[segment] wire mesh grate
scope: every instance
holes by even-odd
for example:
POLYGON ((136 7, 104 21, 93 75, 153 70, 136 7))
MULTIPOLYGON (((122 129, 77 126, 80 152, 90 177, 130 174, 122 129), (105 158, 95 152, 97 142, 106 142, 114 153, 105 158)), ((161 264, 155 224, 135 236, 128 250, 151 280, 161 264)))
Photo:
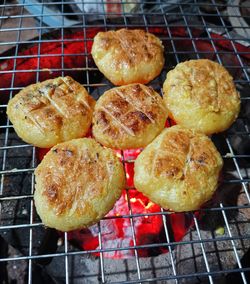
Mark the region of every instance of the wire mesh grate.
MULTIPOLYGON (((178 1, 136 1, 37 1, 21 0, 17 2, 4 0, 0 7, 0 146, 1 177, 0 190, 0 241, 16 248, 16 253, 0 254, 0 271, 7 266, 25 264, 24 280, 29 283, 37 283, 37 277, 45 277, 47 283, 180 283, 248 283, 250 266, 246 259, 249 254, 250 238, 249 221, 250 217, 249 176, 249 86, 250 36, 249 17, 247 13, 242 16, 238 13, 250 8, 244 1, 178 1), (222 155, 226 167, 222 183, 223 189, 220 198, 208 208, 202 208, 196 212, 177 214, 174 220, 187 220, 191 224, 182 240, 176 240, 173 235, 170 215, 175 215, 162 209, 156 212, 136 213, 133 206, 133 185, 128 183, 125 194, 128 209, 127 213, 107 216, 96 225, 97 239, 98 246, 94 249, 81 249, 73 244, 68 233, 63 233, 49 249, 43 247, 45 229, 36 214, 33 202, 34 182, 34 170, 39 161, 39 150, 21 141, 16 135, 10 122, 5 114, 8 100, 26 85, 57 76, 71 75, 86 87, 91 94, 96 98, 113 85, 102 77, 91 59, 90 51, 93 38, 97 31, 124 28, 140 28, 156 34, 162 41, 165 47, 166 64, 161 75, 149 84, 160 93, 167 72, 178 63, 189 59, 208 58, 223 64, 230 72, 241 95, 242 110, 236 123, 226 132, 212 137, 222 155), (118 220, 125 222, 132 238, 130 243, 125 243, 119 247, 105 246, 105 221, 118 220), (152 218, 159 217, 163 225, 162 238, 157 242, 141 243, 138 234, 137 226, 139 218, 152 218), (108 253, 127 252, 132 250, 133 256, 129 259, 110 259, 105 257, 108 253), (146 250, 155 251, 163 247, 167 249, 167 253, 142 257, 142 252, 146 250), (222 233, 217 233, 218 224, 223 228, 222 233), (90 10, 90 5, 97 11, 90 10)), ((128 175, 129 165, 135 161, 124 151, 120 156, 128 175)), ((49 230, 52 244, 52 235, 57 233, 49 230)))

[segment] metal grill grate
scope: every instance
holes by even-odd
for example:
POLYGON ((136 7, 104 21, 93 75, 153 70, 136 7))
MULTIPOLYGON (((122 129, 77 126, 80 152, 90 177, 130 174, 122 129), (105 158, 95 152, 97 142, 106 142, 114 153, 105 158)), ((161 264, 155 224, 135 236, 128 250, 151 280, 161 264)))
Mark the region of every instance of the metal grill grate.
MULTIPOLYGON (((123 2, 119 11, 115 12, 105 10, 110 1, 100 1, 97 12, 66 11, 67 5, 78 4, 85 8, 92 1, 35 1, 21 0, 17 3, 4 0, 0 7, 0 50, 4 51, 0 58, 0 78, 7 78, 5 82, 0 83, 1 88, 0 109, 1 114, 0 141, 1 182, 0 187, 0 233, 2 237, 19 234, 27 237, 26 253, 8 256, 0 255, 0 264, 15 262, 17 266, 24 260, 27 264, 27 283, 35 283, 33 270, 39 261, 51 258, 63 258, 63 274, 58 279, 67 283, 139 283, 147 282, 162 283, 220 283, 218 279, 227 279, 231 274, 240 276, 239 281, 247 284, 247 274, 250 270, 249 264, 245 265, 242 257, 247 251, 250 245, 249 214, 250 208, 249 185, 249 148, 243 147, 244 141, 249 141, 249 119, 247 110, 249 105, 249 86, 250 82, 249 65, 250 57, 249 40, 250 28, 241 21, 234 22, 240 17, 234 11, 242 9, 239 3, 212 0, 205 3, 201 1, 171 2, 166 3, 162 0, 154 1, 145 1, 123 2), (161 215, 164 225, 165 243, 138 245, 135 230, 135 219, 146 215, 133 213, 130 200, 130 187, 127 188, 127 195, 129 214, 124 216, 112 216, 106 218, 129 218, 133 241, 132 245, 116 248, 103 247, 101 221, 97 226, 98 231, 99 249, 84 251, 73 248, 68 240, 68 234, 64 232, 63 244, 56 253, 45 253, 38 250, 36 229, 44 229, 36 215, 33 203, 34 179, 33 171, 37 164, 36 148, 26 144, 15 136, 12 126, 5 114, 8 99, 25 86, 26 82, 20 79, 30 73, 30 83, 37 82, 47 76, 52 78, 56 75, 66 75, 73 71, 90 93, 98 97, 105 88, 112 87, 106 79, 95 80, 99 70, 91 63, 88 45, 94 40, 89 35, 89 29, 115 29, 123 27, 139 27, 146 30, 162 29, 158 35, 167 48, 165 53, 166 65, 162 75, 151 83, 156 90, 160 91, 167 71, 180 62, 192 58, 210 58, 224 65, 233 75, 238 89, 241 93, 242 106, 243 110, 234 127, 214 138, 228 168, 228 172, 233 173, 228 179, 226 175, 223 182, 225 188, 237 185, 242 187, 236 203, 220 201, 209 209, 202 209, 197 213, 211 216, 219 214, 226 232, 222 235, 215 234, 213 229, 204 231, 202 221, 195 213, 186 213, 193 221, 194 227, 181 242, 173 242, 167 221, 168 215, 173 213, 164 211, 147 214, 147 216, 161 215), (118 260, 108 260, 102 255, 106 252, 116 250, 134 250, 134 257, 124 270, 111 271, 118 260), (150 258, 150 262, 139 256, 138 250, 164 246, 170 251, 159 258, 150 258), (90 263, 92 274, 84 274, 85 256, 91 253, 99 253, 99 257, 90 263), (202 263, 201 267, 189 267, 190 259, 181 256, 187 249, 191 254, 192 258, 199 257, 202 263), (42 51, 44 43, 58 43, 61 51, 47 54, 42 51), (61 65, 44 69, 43 58, 58 57, 61 65), (84 60, 84 65, 76 68, 66 66, 66 59, 80 57, 84 60), (77 53, 65 51, 66 44, 82 42, 82 50, 77 53), (81 277, 73 274, 72 263, 77 256, 81 257, 79 265, 83 273, 81 277), (71 38, 67 36, 69 30, 73 33, 80 30, 83 34, 83 38, 71 38), (21 61, 35 59, 35 64, 22 69, 21 61), (12 212, 13 208, 22 211, 24 218, 16 222, 14 218, 19 212, 12 212), (226 258, 231 258, 231 265, 224 261, 221 256, 224 250, 227 251, 226 258), (132 12, 127 12, 127 4, 136 4, 136 9, 132 12), (31 54, 23 52, 32 46, 36 47, 31 54), (243 218, 230 217, 236 210, 243 218), (181 265, 183 261, 190 271, 184 271, 181 265), (238 225, 245 222, 243 231, 238 225), (4 210, 9 214, 9 219, 4 216, 4 210), (58 11, 49 9, 56 5, 58 11), (14 8, 17 14, 11 14, 14 8), (200 44, 207 44, 202 49, 200 44), (18 207, 11 207, 14 202, 18 207), (54 23, 48 25, 52 18, 54 23)), ((123 156, 124 166, 132 161, 123 156)), ((245 21, 249 20, 249 16, 245 16, 245 21)))

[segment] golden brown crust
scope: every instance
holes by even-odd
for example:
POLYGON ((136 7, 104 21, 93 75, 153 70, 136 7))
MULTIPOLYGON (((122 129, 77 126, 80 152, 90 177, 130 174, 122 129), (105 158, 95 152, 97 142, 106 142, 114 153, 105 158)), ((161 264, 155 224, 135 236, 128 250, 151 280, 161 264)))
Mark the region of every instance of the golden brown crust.
POLYGON ((162 99, 159 94, 155 92, 152 88, 139 84, 133 84, 111 89, 105 92, 96 103, 93 116, 93 134, 96 140, 102 144, 108 147, 120 149, 124 149, 144 147, 149 143, 161 132, 164 127, 167 116, 167 112, 162 99))
POLYGON ((179 212, 199 209, 199 207, 211 198, 217 186, 219 174, 223 164, 223 160, 210 139, 203 134, 197 133, 192 130, 184 128, 180 126, 174 126, 164 130, 155 140, 144 149, 135 162, 135 170, 134 181, 136 188, 144 194, 154 202, 160 205, 164 208, 179 212))
POLYGON ((115 202, 120 196, 125 184, 125 177, 123 167, 120 161, 110 149, 105 149, 92 139, 87 138, 73 140, 56 145, 49 151, 35 171, 36 181, 36 189, 34 197, 37 211, 45 225, 63 231, 67 231, 88 226, 98 221, 108 213, 114 205, 115 202))
POLYGON ((178 64, 172 71, 168 72, 166 80, 163 86, 165 104, 170 112, 170 116, 176 121, 176 123, 202 132, 206 134, 210 134, 220 132, 226 130, 234 122, 238 115, 240 108, 240 100, 238 92, 237 92, 231 76, 223 66, 215 62, 205 59, 201 59, 199 60, 191 60, 178 64))
POLYGON ((88 131, 91 124, 93 108, 95 103, 93 98, 89 95, 85 88, 68 76, 48 80, 43 82, 31 85, 25 88, 17 94, 14 98, 9 101, 7 109, 7 113, 18 135, 25 141, 39 147, 49 148, 60 142, 84 136, 88 131))
POLYGON ((100 71, 115 85, 122 85, 134 83, 139 83, 146 84, 160 74, 164 64, 164 54, 163 56, 164 49, 160 40, 152 34, 146 32, 142 30, 135 30, 121 29, 116 31, 99 32, 95 37, 91 52, 94 60, 100 71))

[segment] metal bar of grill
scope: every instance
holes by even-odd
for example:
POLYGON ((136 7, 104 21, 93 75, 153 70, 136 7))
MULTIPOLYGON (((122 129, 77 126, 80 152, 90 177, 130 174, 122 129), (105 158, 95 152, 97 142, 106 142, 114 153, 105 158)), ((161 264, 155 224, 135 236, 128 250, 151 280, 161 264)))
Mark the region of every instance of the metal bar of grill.
MULTIPOLYGON (((128 213, 105 217, 96 225, 98 248, 85 250, 72 245, 68 232, 60 236, 61 247, 55 252, 37 250, 36 236, 38 230, 43 230, 43 224, 37 218, 33 202, 34 184, 34 170, 38 164, 37 149, 14 136, 14 129, 7 117, 0 120, 0 161, 1 165, 0 200, 0 236, 18 232, 27 236, 27 248, 24 254, 0 255, 0 264, 27 263, 27 284, 35 283, 35 272, 40 261, 45 261, 52 258, 54 262, 59 261, 61 269, 57 280, 67 283, 193 283, 198 279, 205 279, 207 283, 217 283, 218 279, 232 275, 239 275, 240 283, 247 284, 250 266, 244 264, 244 253, 250 246, 250 231, 242 232, 233 228, 241 226, 239 220, 231 217, 233 212, 240 211, 243 215, 250 211, 249 178, 250 151, 237 152, 232 139, 248 139, 250 134, 248 117, 243 113, 237 120, 242 127, 229 130, 219 136, 225 148, 221 154, 225 163, 229 163, 234 176, 226 177, 222 182, 225 186, 242 185, 241 193, 245 201, 241 204, 228 204, 221 201, 210 208, 202 208, 196 212, 187 213, 193 224, 182 240, 172 239, 169 217, 174 212, 168 212, 162 209, 158 212, 144 213, 139 214, 133 211, 131 192, 135 189, 127 184, 126 193, 128 213), (119 247, 105 247, 103 223, 108 220, 128 220, 129 230, 132 236, 132 242, 119 247), (139 244, 136 225, 139 218, 146 218, 160 216, 162 221, 164 239, 157 243, 139 244), (6 223, 2 213, 6 205, 13 202, 27 204, 28 218, 18 223, 6 223), (216 235, 213 229, 209 235, 203 228, 201 220, 196 213, 201 214, 219 214, 225 229, 224 235, 216 235), (105 258, 106 253, 133 251, 133 258, 123 261, 105 258), (195 268, 184 271, 181 263, 185 260, 181 253, 186 250, 192 252, 195 268), (161 256, 144 258, 139 255, 142 250, 157 249, 164 247, 169 251, 161 256), (19 153, 21 157, 28 156, 28 162, 14 167, 12 161, 12 153, 19 153), (12 193, 8 187, 17 179, 24 186, 17 192, 12 193), (223 252, 223 246, 234 263, 225 265, 220 256, 223 252), (78 261, 78 265, 82 267, 82 273, 80 277, 74 268, 74 261, 78 261), (91 273, 84 270, 88 264, 91 268, 91 273), (95 255, 94 259, 88 259, 89 255, 95 255), (216 252, 210 251, 213 244, 216 252), (120 270, 121 262, 125 270, 120 270), (27 189, 24 180, 28 181, 27 189), (200 261, 197 265, 196 256, 200 261)), ((249 37, 240 35, 236 31, 241 28, 248 36, 250 27, 230 22, 229 18, 237 19, 240 15, 230 13, 231 9, 250 9, 250 5, 236 5, 233 1, 220 3, 215 0, 207 1, 167 1, 173 7, 169 11, 165 1, 111 1, 115 5, 121 5, 120 12, 105 9, 110 1, 32 1, 27 0, 13 1, 4 0, 0 7, 0 76, 10 76, 9 82, 4 87, 0 86, 1 96, 8 99, 4 101, 0 100, 0 113, 5 115, 8 100, 25 86, 25 82, 17 83, 18 78, 24 74, 34 74, 34 83, 40 81, 48 70, 43 67, 43 60, 56 57, 60 59, 60 65, 48 68, 52 78, 56 74, 63 76, 75 71, 90 94, 97 89, 103 90, 112 87, 108 81, 97 82, 92 79, 99 70, 89 62, 91 57, 88 45, 94 40, 87 32, 91 29, 111 30, 121 28, 139 28, 149 31, 159 28, 167 32, 159 35, 161 41, 169 47, 166 53, 166 65, 163 70, 164 74, 180 62, 189 59, 212 58, 234 73, 234 81, 240 92, 242 104, 249 104, 250 97, 245 93, 249 92, 250 75, 249 70, 250 46, 249 37), (68 66, 66 60, 81 55, 84 62, 83 66, 68 66), (51 53, 43 53, 44 44, 58 44, 60 48, 51 53), (68 51, 65 46, 69 43, 82 43, 82 48, 76 52, 68 51), (101 8, 97 12, 85 11, 88 4, 98 4, 101 8), (20 61, 36 59, 36 65, 20 67, 20 61), (67 33, 70 29, 72 34, 80 30, 84 38, 69 38, 67 33), (67 4, 80 6, 82 11, 67 11, 67 4), (55 25, 49 26, 46 21, 50 18, 60 19, 55 25), (127 12, 127 4, 136 5, 137 10, 127 12), (208 44, 211 48, 203 50, 198 46, 200 42, 208 44), (32 46, 36 47, 31 55, 22 51, 32 46), (190 45, 189 51, 180 45, 187 40, 190 45), (68 25, 68 20, 74 16, 76 20, 75 25, 68 25), (181 36, 175 31, 180 28, 186 32, 181 36), (11 9, 16 9, 17 13, 8 15, 11 9), (58 11, 48 9, 57 6, 58 11), (11 68, 5 68, 9 61, 11 68), (32 6, 37 9, 32 13, 32 6), (28 35, 34 31, 33 37, 28 35), (59 36, 53 36, 54 31, 59 36), (228 60, 231 55, 234 60, 228 60), (223 41, 226 47, 221 46, 223 41), (151 11, 148 7, 154 7, 151 11), (204 5, 208 12, 203 9, 204 5)), ((159 77, 151 86, 160 92, 165 78, 159 77)), ((127 165, 134 163, 135 159, 128 158, 121 151, 121 159, 125 169, 127 165)), ((245 21, 249 21, 250 15, 244 15, 245 21)), ((249 225, 249 218, 241 222, 249 225)), ((44 266, 47 274, 52 272, 44 266)))

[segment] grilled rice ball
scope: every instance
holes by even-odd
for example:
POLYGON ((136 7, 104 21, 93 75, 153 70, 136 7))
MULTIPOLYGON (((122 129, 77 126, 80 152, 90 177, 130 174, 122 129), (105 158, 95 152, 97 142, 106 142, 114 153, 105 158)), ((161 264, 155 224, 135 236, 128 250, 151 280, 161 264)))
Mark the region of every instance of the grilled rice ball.
POLYGON ((95 107, 93 117, 93 126, 92 131, 95 139, 103 145, 111 148, 122 149, 127 149, 144 147, 149 143, 163 130, 167 116, 167 112, 162 99, 159 94, 155 92, 152 88, 139 84, 131 84, 125 86, 113 88, 105 92, 98 100, 95 107))
POLYGON ((96 64, 100 71, 115 85, 122 85, 134 83, 140 83, 145 84, 149 82, 159 75, 164 65, 164 48, 160 39, 153 35, 142 30, 135 29, 135 30, 122 29, 115 31, 99 32, 95 37, 91 53, 96 64))
POLYGON ((107 214, 112 208, 119 197, 125 185, 125 176, 122 164, 112 150, 104 148, 94 140, 90 138, 80 138, 59 144, 53 147, 46 155, 35 171, 36 182, 34 198, 36 209, 45 226, 57 229, 61 231, 67 231, 87 227, 97 222, 107 214))
POLYGON ((43 82, 31 85, 22 90, 12 99, 8 102, 7 113, 9 118, 12 123, 17 134, 26 142, 34 145, 38 147, 47 148, 51 147, 61 142, 75 138, 79 138, 87 134, 91 124, 93 110, 95 102, 93 98, 88 93, 85 88, 68 76, 47 80, 43 82))
POLYGON ((180 126, 174 126, 164 130, 155 140, 144 149, 135 161, 135 168, 134 183, 136 188, 151 200, 164 208, 178 212, 196 210, 203 204, 211 198, 216 189, 220 172, 223 165, 223 161, 218 151, 210 139, 205 135, 180 126))
POLYGON ((174 119, 176 123, 199 131, 208 135, 211 134, 221 132, 229 128, 236 119, 240 110, 240 99, 234 84, 233 79, 226 69, 221 65, 215 62, 205 59, 191 60, 178 64, 173 70, 169 72, 163 86, 164 96, 165 103, 170 113, 170 117, 174 119))

